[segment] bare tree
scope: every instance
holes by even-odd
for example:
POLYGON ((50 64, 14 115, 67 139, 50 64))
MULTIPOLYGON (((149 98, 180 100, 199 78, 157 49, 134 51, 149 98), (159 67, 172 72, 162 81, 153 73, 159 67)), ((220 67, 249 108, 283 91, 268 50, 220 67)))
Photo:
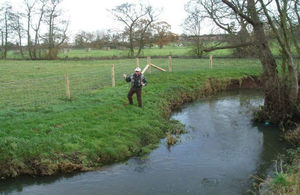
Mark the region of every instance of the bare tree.
POLYGON ((122 22, 125 26, 124 32, 128 35, 129 45, 129 56, 133 57, 134 55, 134 46, 135 46, 134 42, 137 41, 139 49, 137 54, 138 56, 141 52, 141 51, 144 46, 144 36, 151 23, 154 22, 157 15, 152 6, 145 6, 141 4, 138 5, 134 4, 124 3, 120 5, 115 7, 114 9, 110 10, 110 13, 114 16, 116 20, 122 22))
POLYGON ((59 18, 64 14, 60 8, 59 10, 59 6, 62 1, 63 0, 51 0, 47 6, 44 20, 48 26, 48 32, 44 40, 47 43, 48 47, 47 59, 56 59, 58 54, 59 47, 66 41, 68 37, 67 38, 68 21, 59 18))
POLYGON ((145 9, 147 14, 146 14, 145 18, 139 21, 136 26, 136 34, 135 32, 136 37, 135 39, 137 40, 138 44, 138 51, 136 56, 138 56, 140 55, 142 50, 144 47, 145 41, 145 37, 148 30, 152 23, 156 20, 159 13, 158 13, 154 10, 152 6, 147 6, 143 9, 145 9))
POLYGON ((285 62, 286 62, 288 67, 288 78, 287 76, 288 82, 284 83, 288 89, 288 95, 290 104, 295 105, 298 97, 298 71, 297 66, 293 57, 293 55, 291 51, 291 47, 290 40, 292 39, 293 33, 289 33, 288 21, 290 21, 290 17, 289 19, 287 15, 288 13, 288 2, 286 1, 279 2, 279 0, 275 0, 275 2, 279 17, 277 21, 275 18, 277 24, 279 24, 278 28, 274 22, 274 16, 273 19, 272 19, 268 9, 266 5, 263 0, 259 0, 260 3, 263 9, 264 13, 268 20, 268 22, 271 27, 282 50, 284 63, 285 62))
POLYGON ((26 28, 27 34, 27 44, 28 52, 31 60, 32 59, 33 59, 32 51, 32 47, 31 32, 32 17, 34 8, 36 3, 37 3, 37 0, 24 0, 25 5, 26 7, 27 23, 27 30, 26 28))
POLYGON ((265 120, 271 120, 277 122, 286 118, 287 114, 294 116, 295 113, 296 103, 298 96, 298 75, 295 66, 293 57, 291 53, 289 42, 287 35, 287 22, 286 17, 287 1, 282 1, 282 4, 277 0, 275 2, 278 12, 277 16, 279 25, 276 26, 269 14, 269 10, 267 8, 270 3, 275 1, 264 2, 263 0, 259 0, 260 6, 253 0, 248 0, 245 8, 240 10, 235 1, 223 0, 221 1, 239 17, 242 18, 250 24, 253 29, 254 38, 254 42, 258 52, 258 56, 262 64, 263 70, 263 76, 262 76, 264 87, 265 100, 263 110, 261 117, 265 120), (282 83, 279 78, 277 68, 277 64, 269 46, 268 39, 266 35, 263 20, 266 16, 269 25, 270 25, 281 47, 288 59, 289 78, 287 83, 282 83), (288 86, 286 90, 285 86, 288 86))
MULTIPOLYGON (((209 0, 191 0, 185 5, 185 9, 188 15, 183 26, 192 41, 194 46, 193 50, 193 54, 199 57, 204 53, 202 52, 208 52, 216 50, 223 49, 234 48, 234 55, 240 57, 246 56, 253 55, 253 48, 249 47, 253 45, 250 34, 249 35, 248 22, 244 19, 236 16, 233 11, 224 5, 223 1, 209 0), (215 40, 208 45, 205 44, 206 39, 201 39, 203 28, 201 28, 201 24, 203 23, 207 25, 209 21, 212 21, 219 29, 225 33, 216 40, 215 40)), ((238 8, 245 11, 246 0, 240 1, 235 1, 238 8)))
POLYGON ((24 32, 24 28, 22 23, 21 21, 21 17, 22 19, 23 15, 24 14, 20 13, 17 12, 12 14, 12 30, 14 31, 18 38, 18 45, 20 53, 22 58, 24 58, 23 48, 22 41, 23 36, 24 32))
POLYGON ((205 17, 203 14, 204 12, 199 5, 198 7, 197 4, 199 4, 199 1, 197 0, 190 0, 185 6, 185 10, 188 14, 188 15, 184 22, 184 28, 188 35, 191 35, 192 39, 194 43, 194 47, 192 51, 196 56, 201 57, 203 53, 203 43, 201 40, 201 25, 205 17))
POLYGON ((7 58, 8 46, 8 39, 11 34, 12 34, 13 30, 13 12, 12 7, 9 3, 5 2, 2 6, 1 9, 2 15, 2 19, 3 17, 1 24, 2 22, 2 27, 0 28, 4 29, 2 31, 2 41, 4 52, 3 50, 2 58, 5 59, 7 58))
POLYGON ((40 44, 40 30, 44 16, 46 11, 45 9, 48 2, 48 0, 39 0, 38 4, 39 10, 37 23, 36 24, 32 24, 32 29, 33 29, 35 33, 35 37, 34 39, 32 55, 33 59, 41 58, 41 47, 39 46, 40 44))

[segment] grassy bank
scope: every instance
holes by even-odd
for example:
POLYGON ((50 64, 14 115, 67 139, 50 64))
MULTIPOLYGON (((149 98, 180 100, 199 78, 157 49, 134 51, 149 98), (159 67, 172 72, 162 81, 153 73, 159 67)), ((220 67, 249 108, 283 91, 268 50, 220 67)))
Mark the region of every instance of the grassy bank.
MULTIPOLYGON (((216 64, 216 68, 210 70, 205 64, 205 68, 199 68, 199 61, 192 66, 193 62, 184 61, 175 72, 169 73, 154 72, 146 75, 149 85, 143 89, 143 99, 144 105, 142 109, 128 105, 126 96, 130 86, 120 81, 116 88, 106 87, 90 91, 89 93, 79 95, 71 101, 60 100, 51 104, 32 107, 5 107, 0 110, 0 146, 1 150, 0 163, 0 174, 2 178, 13 177, 23 174, 38 175, 49 175, 61 172, 68 172, 78 170, 86 170, 106 164, 124 160, 134 155, 138 155, 148 152, 161 138, 166 136, 168 131, 175 132, 183 127, 176 122, 168 120, 171 109, 185 102, 207 95, 225 87, 228 79, 238 79, 252 75, 257 75, 261 74, 261 68, 252 66, 243 62, 230 64, 216 64), (207 82, 208 78, 212 78, 211 82, 207 82), (222 80, 222 82, 215 82, 215 80, 222 80)), ((43 74, 49 74, 48 70, 43 74)), ((29 75, 23 74, 24 78, 29 75)))
POLYGON ((285 158, 283 162, 282 161, 278 161, 274 176, 275 177, 269 178, 263 182, 263 186, 266 186, 261 189, 261 194, 277 194, 296 195, 300 194, 300 147, 297 148, 288 150, 288 154, 285 158))
POLYGON ((268 188, 262 194, 287 194, 289 195, 300 194, 300 138, 300 126, 294 130, 291 130, 286 133, 284 137, 288 142, 295 146, 293 149, 289 149, 286 156, 277 165, 275 172, 275 176, 265 181, 264 184, 268 188))

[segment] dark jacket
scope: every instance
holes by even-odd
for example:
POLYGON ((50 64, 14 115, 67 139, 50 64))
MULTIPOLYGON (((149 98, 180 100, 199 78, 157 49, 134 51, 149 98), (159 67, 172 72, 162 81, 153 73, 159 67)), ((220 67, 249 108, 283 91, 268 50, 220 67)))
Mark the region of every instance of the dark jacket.
POLYGON ((126 77, 126 79, 124 79, 128 82, 131 82, 131 88, 141 88, 142 86, 142 84, 147 85, 147 82, 143 74, 138 75, 135 73, 131 75, 126 77))

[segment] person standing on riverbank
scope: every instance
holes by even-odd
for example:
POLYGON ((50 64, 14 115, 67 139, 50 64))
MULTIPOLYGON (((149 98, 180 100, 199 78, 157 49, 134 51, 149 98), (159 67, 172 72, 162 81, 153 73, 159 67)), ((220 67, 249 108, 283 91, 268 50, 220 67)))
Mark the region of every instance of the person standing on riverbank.
POLYGON ((128 96, 129 104, 133 105, 133 101, 132 97, 135 92, 137 96, 138 106, 141 107, 142 107, 142 87, 147 85, 147 82, 144 76, 141 72, 141 70, 138 66, 135 70, 135 73, 134 73, 129 76, 128 76, 125 74, 123 74, 123 76, 126 81, 131 83, 131 87, 128 93, 128 96))

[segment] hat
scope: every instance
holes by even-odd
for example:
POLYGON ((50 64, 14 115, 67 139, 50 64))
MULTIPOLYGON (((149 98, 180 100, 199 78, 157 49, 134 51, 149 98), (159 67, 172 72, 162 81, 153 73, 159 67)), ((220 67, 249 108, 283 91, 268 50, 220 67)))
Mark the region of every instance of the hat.
POLYGON ((140 72, 142 70, 138 67, 136 68, 135 69, 136 73, 138 70, 140 72))

